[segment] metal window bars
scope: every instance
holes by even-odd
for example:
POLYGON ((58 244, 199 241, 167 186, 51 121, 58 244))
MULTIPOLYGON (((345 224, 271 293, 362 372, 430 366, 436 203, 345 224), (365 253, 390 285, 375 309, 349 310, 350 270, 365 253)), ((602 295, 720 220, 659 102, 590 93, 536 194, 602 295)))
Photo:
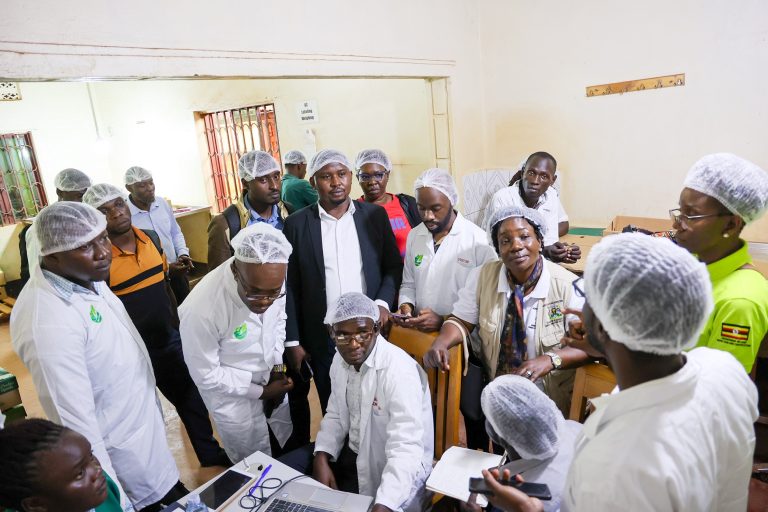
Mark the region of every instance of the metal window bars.
POLYGON ((0 225, 12 224, 35 215, 48 204, 46 195, 42 182, 32 141, 31 132, 17 134, 0 134, 0 225))
POLYGON ((281 164, 280 151, 277 130, 274 104, 265 104, 207 113, 203 115, 208 154, 211 168, 211 178, 214 186, 216 205, 219 213, 239 198, 242 188, 237 170, 237 163, 240 157, 248 151, 257 150, 267 151, 281 164))

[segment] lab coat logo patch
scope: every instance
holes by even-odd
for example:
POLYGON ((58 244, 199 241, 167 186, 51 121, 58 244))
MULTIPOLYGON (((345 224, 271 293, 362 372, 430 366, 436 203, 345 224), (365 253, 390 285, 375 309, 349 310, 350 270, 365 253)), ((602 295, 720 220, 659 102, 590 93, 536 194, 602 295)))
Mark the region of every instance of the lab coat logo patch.
POLYGON ((416 267, 420 266, 422 264, 423 260, 423 255, 416 255, 414 259, 414 263, 416 267))
POLYGON ((97 324, 102 322, 102 315, 97 311, 93 305, 91 305, 89 314, 92 321, 97 324))
POLYGON ((244 323, 235 329, 233 333, 234 337, 238 340, 240 340, 244 339, 247 334, 247 326, 245 322, 244 323))

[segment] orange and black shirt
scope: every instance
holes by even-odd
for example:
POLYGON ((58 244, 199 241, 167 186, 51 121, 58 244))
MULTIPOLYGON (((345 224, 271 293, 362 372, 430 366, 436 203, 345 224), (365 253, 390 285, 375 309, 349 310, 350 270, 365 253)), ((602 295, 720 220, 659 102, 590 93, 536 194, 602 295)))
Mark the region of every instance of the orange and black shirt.
POLYGON ((123 303, 134 324, 150 350, 163 348, 178 338, 177 316, 165 282, 168 267, 166 259, 147 233, 132 225, 136 238, 136 253, 124 251, 113 244, 109 286, 123 303))

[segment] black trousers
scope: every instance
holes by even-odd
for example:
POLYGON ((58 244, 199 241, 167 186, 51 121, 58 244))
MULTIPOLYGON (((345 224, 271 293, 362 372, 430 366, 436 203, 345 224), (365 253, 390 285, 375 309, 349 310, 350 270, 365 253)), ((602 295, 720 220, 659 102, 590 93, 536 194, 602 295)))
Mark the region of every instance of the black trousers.
MULTIPOLYGON (((289 405, 293 427, 293 432, 283 451, 288 451, 302 447, 310 442, 310 430, 311 416, 308 398, 310 387, 310 382, 303 382, 300 376, 289 370, 288 374, 294 382, 294 388, 288 393, 289 405)), ((311 358, 310 365, 313 371, 313 380, 317 389, 323 415, 325 414, 331 391, 330 368, 335 352, 335 348, 328 339, 328 349, 324 350, 309 352, 311 358)))
POLYGON ((170 286, 174 294, 179 307, 189 294, 190 292, 190 287, 188 277, 185 272, 171 272, 169 275, 170 286))
POLYGON ((184 360, 180 338, 178 332, 165 347, 159 348, 148 348, 149 353, 155 375, 157 386, 161 392, 174 406, 188 433, 192 446, 199 461, 204 464, 214 462, 220 459, 221 448, 213 436, 213 431, 207 409, 194 382, 189 375, 189 371, 184 360))
MULTIPOLYGON (((345 439, 344 445, 336 461, 330 463, 339 490, 356 494, 359 494, 359 485, 356 466, 357 454, 348 447, 348 439, 345 439)), ((306 475, 312 475, 315 443, 310 443, 278 458, 278 460, 284 464, 306 475)))

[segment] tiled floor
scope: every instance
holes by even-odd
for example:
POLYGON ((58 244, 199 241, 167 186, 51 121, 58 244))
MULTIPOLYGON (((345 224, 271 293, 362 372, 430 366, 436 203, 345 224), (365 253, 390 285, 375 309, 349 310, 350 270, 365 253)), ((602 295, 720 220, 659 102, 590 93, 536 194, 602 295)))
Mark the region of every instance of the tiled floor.
MULTIPOLYGON (((162 397, 168 442, 180 472, 182 481, 190 488, 196 487, 223 471, 222 467, 201 468, 193 451, 185 430, 172 405, 162 397)), ((34 387, 31 376, 13 350, 10 340, 9 323, 0 323, 0 366, 16 376, 18 381, 23 403, 29 417, 45 417, 34 387)), ((319 428, 320 412, 319 401, 313 386, 310 396, 310 402, 313 418, 311 431, 313 439, 319 428)))

